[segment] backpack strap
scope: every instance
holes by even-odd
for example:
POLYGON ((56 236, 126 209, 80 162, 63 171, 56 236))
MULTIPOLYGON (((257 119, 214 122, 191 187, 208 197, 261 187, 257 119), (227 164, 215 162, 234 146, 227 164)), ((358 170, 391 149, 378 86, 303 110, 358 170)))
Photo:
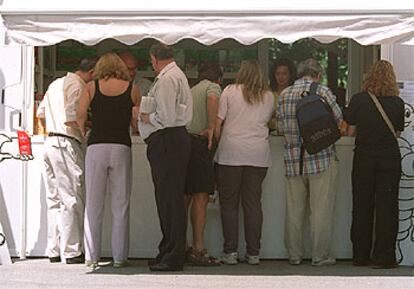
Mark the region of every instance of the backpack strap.
MULTIPOLYGON (((303 175, 304 164, 304 159, 305 149, 303 143, 304 142, 301 142, 300 155, 299 171, 300 175, 303 175)), ((318 87, 318 83, 314 82, 312 82, 310 86, 310 89, 308 93, 308 91, 304 91, 301 96, 301 97, 305 97, 307 95, 315 95, 318 87)), ((331 111, 332 113, 332 110, 331 111)))
POLYGON ((318 87, 318 83, 314 82, 312 82, 310 88, 309 94, 316 94, 317 89, 318 87))
POLYGON ((397 139, 398 137, 396 133, 395 129, 392 123, 377 98, 374 94, 368 91, 368 93, 382 117, 385 122, 395 138, 397 139))
POLYGON ((299 169, 299 173, 302 177, 303 174, 303 171, 304 157, 305 148, 304 147, 303 142, 301 143, 300 152, 300 158, 299 169))
POLYGON ((302 92, 301 96, 302 98, 308 95, 314 94, 318 94, 316 92, 319 84, 315 82, 312 82, 310 86, 310 90, 308 91, 306 91, 306 90, 302 92))

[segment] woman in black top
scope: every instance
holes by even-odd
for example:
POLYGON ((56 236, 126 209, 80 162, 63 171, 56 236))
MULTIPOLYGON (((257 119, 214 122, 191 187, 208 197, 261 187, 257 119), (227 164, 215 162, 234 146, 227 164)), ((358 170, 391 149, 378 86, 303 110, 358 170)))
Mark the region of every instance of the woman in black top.
POLYGON ((78 124, 81 131, 85 135, 85 124, 88 106, 92 108, 92 128, 88 141, 85 164, 86 201, 85 218, 85 254, 86 264, 92 268, 97 268, 100 255, 104 203, 107 184, 111 195, 112 227, 112 239, 113 267, 121 267, 125 265, 128 255, 129 225, 129 202, 131 190, 131 176, 132 164, 131 141, 129 129, 130 125, 136 127, 137 120, 132 119, 132 107, 138 104, 140 97, 139 88, 132 83, 128 70, 124 62, 115 53, 108 53, 101 56, 95 67, 94 76, 96 80, 87 84, 80 100, 78 111, 78 124))
POLYGON ((353 248, 353 265, 362 266, 372 265, 376 268, 392 268, 397 266, 395 252, 395 246, 398 229, 398 201, 399 183, 401 172, 401 157, 397 140, 388 126, 368 93, 369 91, 376 96, 392 124, 398 137, 404 127, 404 101, 398 96, 399 92, 393 67, 388 61, 380 60, 373 65, 363 85, 363 92, 353 96, 349 105, 345 118, 349 125, 348 135, 356 135, 352 174, 353 202, 351 237, 353 248))

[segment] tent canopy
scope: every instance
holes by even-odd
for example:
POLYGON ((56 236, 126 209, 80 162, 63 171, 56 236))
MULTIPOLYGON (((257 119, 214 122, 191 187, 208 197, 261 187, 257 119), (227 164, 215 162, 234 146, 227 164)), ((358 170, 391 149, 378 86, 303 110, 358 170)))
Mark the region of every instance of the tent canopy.
POLYGON ((0 8, 5 28, 5 43, 39 46, 52 45, 68 39, 72 39, 88 45, 93 45, 107 38, 112 38, 127 44, 133 44, 145 38, 154 38, 171 45, 185 38, 194 39, 201 43, 209 45, 226 38, 232 38, 243 44, 252 44, 263 38, 275 38, 285 43, 291 43, 299 39, 311 37, 323 42, 330 42, 340 38, 350 38, 364 45, 399 43, 414 44, 414 1, 410 0, 380 1, 340 1, 345 3, 337 3, 331 0, 307 1, 222 1, 214 0, 198 2, 194 0, 189 7, 188 1, 178 0, 174 1, 86 0, 57 1, 53 0, 5 0, 0 8))

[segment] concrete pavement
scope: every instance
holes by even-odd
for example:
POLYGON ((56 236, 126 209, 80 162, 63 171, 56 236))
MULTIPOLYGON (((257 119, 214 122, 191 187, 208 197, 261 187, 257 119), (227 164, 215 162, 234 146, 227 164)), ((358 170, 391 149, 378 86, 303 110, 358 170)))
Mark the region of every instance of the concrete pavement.
POLYGON ((344 289, 375 288, 414 289, 414 271, 413 267, 402 266, 395 269, 386 270, 372 269, 368 267, 353 267, 349 261, 339 261, 335 266, 319 267, 311 266, 309 260, 298 266, 290 266, 286 260, 264 260, 257 267, 242 263, 234 266, 224 265, 217 267, 200 267, 186 266, 185 271, 176 273, 155 273, 148 270, 147 260, 131 260, 131 266, 119 269, 113 269, 109 261, 101 263, 101 267, 94 271, 90 270, 83 264, 70 265, 49 263, 48 259, 29 259, 22 261, 17 261, 13 264, 8 266, 0 266, 0 289, 26 289, 55 288, 70 289, 143 288, 147 289, 180 288, 213 289, 211 288, 260 289, 276 288, 285 289, 311 289, 315 288, 344 289))

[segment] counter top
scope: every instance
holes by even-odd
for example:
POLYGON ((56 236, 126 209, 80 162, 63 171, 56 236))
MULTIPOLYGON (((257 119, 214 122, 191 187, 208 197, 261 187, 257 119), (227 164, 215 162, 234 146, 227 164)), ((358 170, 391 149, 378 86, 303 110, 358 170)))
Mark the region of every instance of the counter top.
MULTIPOLYGON (((343 136, 337 141, 336 145, 339 146, 354 146, 355 141, 355 137, 343 136)), ((46 137, 45 135, 33 135, 31 138, 32 144, 43 144, 44 141, 46 137)), ((278 136, 270 135, 269 139, 271 144, 283 144, 283 136, 278 136)), ((142 144, 146 145, 145 144, 144 140, 139 136, 132 136, 131 140, 133 145, 142 144)))
MULTIPOLYGON (((355 141, 355 137, 342 136, 336 143, 336 145, 341 146, 354 146, 355 141)), ((283 136, 276 136, 270 135, 269 139, 271 144, 279 144, 283 145, 283 136)), ((135 144, 145 144, 145 143, 141 137, 139 136, 132 136, 132 143, 135 144)))

